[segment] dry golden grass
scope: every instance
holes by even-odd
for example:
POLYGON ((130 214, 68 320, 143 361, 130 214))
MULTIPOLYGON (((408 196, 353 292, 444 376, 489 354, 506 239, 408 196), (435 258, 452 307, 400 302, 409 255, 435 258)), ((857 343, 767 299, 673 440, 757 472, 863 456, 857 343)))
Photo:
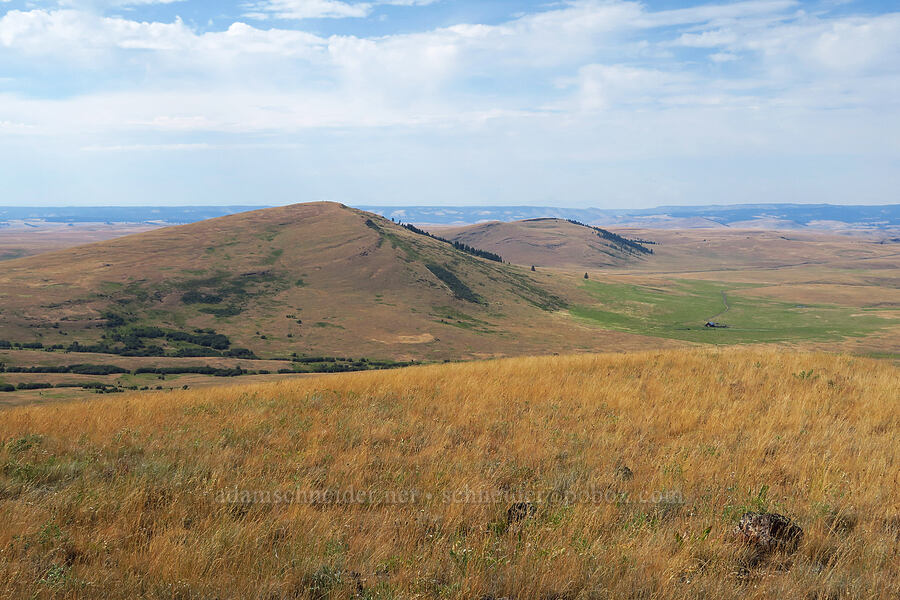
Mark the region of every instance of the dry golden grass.
POLYGON ((192 390, 3 411, 0 426, 0 597, 317 598, 895 598, 900 596, 900 376, 891 363, 834 355, 727 349, 518 359, 352 374, 238 388, 192 390), (796 555, 774 555, 758 564, 727 534, 744 510, 768 509, 790 516, 807 532, 796 555), (363 492, 360 503, 266 503, 266 494, 294 491, 363 492), (522 494, 538 503, 535 517, 507 526, 506 510, 522 494), (242 499, 233 490, 262 492, 253 503, 220 501, 242 499), (462 502, 465 490, 497 499, 490 502, 462 502), (632 468, 635 478, 621 482, 615 475, 619 464, 632 468))

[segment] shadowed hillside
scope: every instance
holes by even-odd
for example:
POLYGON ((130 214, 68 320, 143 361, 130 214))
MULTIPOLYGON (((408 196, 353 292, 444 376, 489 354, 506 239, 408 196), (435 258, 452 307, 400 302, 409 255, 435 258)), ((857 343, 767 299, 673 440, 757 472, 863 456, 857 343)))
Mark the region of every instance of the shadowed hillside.
POLYGON ((650 246, 639 245, 605 230, 562 219, 544 218, 510 222, 494 222, 458 228, 432 228, 435 233, 450 240, 498 254, 514 264, 553 267, 601 268, 625 265, 650 256, 650 246))
POLYGON ((521 353, 581 347, 597 348, 614 339, 619 347, 630 347, 638 337, 615 333, 598 340, 587 328, 568 322, 564 331, 555 312, 567 305, 557 281, 537 277, 526 270, 478 258, 447 243, 413 232, 378 216, 330 203, 315 203, 254 211, 2 263, 0 274, 0 339, 62 348, 142 355, 178 355, 285 356, 297 354, 433 359, 521 353))

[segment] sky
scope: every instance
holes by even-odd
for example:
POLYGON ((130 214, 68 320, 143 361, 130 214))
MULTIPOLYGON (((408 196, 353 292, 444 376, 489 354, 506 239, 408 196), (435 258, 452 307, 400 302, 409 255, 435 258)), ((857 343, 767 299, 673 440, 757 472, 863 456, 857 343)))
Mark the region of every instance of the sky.
POLYGON ((352 205, 525 205, 614 208, 769 202, 879 204, 900 203, 900 2, 896 0, 752 0, 700 3, 689 0, 569 0, 0 0, 0 205, 270 205, 330 199, 352 205))

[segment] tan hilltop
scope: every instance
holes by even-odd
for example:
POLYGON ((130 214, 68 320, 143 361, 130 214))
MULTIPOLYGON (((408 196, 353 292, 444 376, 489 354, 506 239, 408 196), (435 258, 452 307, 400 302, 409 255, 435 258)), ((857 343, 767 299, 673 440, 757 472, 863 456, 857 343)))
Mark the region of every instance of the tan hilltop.
POLYGON ((626 265, 637 262, 647 255, 626 243, 612 241, 600 235, 601 230, 557 218, 540 218, 509 222, 492 222, 462 227, 430 227, 433 233, 447 239, 499 254, 505 260, 517 265, 563 268, 602 268, 626 265))

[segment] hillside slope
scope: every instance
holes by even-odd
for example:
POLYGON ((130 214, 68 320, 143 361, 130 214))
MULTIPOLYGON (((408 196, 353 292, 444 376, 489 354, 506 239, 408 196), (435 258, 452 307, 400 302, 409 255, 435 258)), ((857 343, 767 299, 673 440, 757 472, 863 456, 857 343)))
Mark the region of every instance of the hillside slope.
POLYGON ((800 599, 839 598, 896 599, 900 584, 900 502, 896 466, 900 460, 900 372, 889 363, 844 356, 731 349, 703 350, 628 354, 527 358, 323 377, 248 387, 181 391, 4 411, 0 420, 0 597, 205 598, 633 598, 800 599), (792 518, 805 532, 796 553, 759 556, 729 535, 744 511, 774 511, 792 518), (506 517, 513 502, 533 502, 534 512, 518 522, 506 517))
POLYGON ((555 313, 566 304, 557 280, 539 277, 525 270, 475 257, 438 240, 408 230, 385 219, 334 203, 312 203, 260 210, 0 263, 0 339, 69 347, 74 343, 131 352, 196 353, 210 347, 225 352, 244 347, 261 356, 301 354, 429 359, 458 358, 579 348, 632 347, 642 339, 618 333, 596 338, 596 332, 563 319, 555 313))
POLYGON ((638 261, 650 255, 648 248, 618 237, 608 231, 557 218, 541 218, 510 222, 493 222, 457 228, 430 228, 434 233, 450 240, 499 254, 503 259, 519 265, 567 268, 601 268, 624 265, 638 261))

